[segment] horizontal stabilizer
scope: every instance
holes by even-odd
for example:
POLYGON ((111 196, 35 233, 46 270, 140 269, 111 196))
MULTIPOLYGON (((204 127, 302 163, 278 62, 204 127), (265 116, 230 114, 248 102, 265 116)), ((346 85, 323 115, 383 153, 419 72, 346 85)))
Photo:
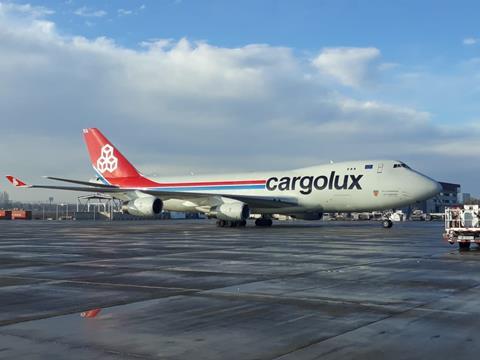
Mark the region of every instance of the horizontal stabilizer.
POLYGON ((29 187, 26 183, 19 179, 13 176, 9 175, 7 175, 6 178, 13 186, 18 187, 29 187))
POLYGON ((69 180, 68 182, 80 183, 81 184, 85 183, 87 186, 80 187, 72 186, 62 186, 40 185, 31 185, 27 184, 23 181, 11 175, 7 175, 6 178, 13 186, 21 188, 39 188, 43 189, 64 190, 87 192, 117 193, 129 191, 129 189, 123 190, 117 187, 113 186, 107 186, 103 184, 98 184, 67 179, 61 179, 64 180, 69 180))
POLYGON ((126 189, 122 189, 114 187, 112 188, 96 187, 64 186, 37 185, 30 185, 27 187, 32 188, 46 189, 59 190, 64 190, 84 192, 99 193, 121 193, 130 191, 132 190, 126 189))
POLYGON ((85 181, 77 180, 62 178, 55 177, 45 176, 46 179, 54 180, 64 182, 82 185, 104 188, 117 188, 117 186, 100 183, 85 181))

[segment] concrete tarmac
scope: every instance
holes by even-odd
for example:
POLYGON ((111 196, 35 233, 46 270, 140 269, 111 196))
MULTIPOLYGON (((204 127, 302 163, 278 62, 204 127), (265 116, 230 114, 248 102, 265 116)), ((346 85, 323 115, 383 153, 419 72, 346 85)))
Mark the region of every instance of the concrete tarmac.
POLYGON ((78 222, 0 221, 0 359, 393 359, 474 359, 480 352, 480 253, 475 245, 469 252, 461 252, 441 239, 443 223, 396 223, 392 229, 382 229, 379 222, 278 222, 271 228, 216 228, 213 221, 182 221, 119 222, 109 223, 78 222), (80 312, 97 308, 103 309, 95 318, 81 317, 80 312))

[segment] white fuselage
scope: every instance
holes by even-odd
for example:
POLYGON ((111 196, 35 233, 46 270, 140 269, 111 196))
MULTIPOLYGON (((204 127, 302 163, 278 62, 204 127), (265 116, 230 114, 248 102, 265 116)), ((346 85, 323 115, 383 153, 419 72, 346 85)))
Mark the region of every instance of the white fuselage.
MULTIPOLYGON (((342 212, 365 211, 399 208, 412 203, 430 198, 437 194, 441 188, 437 182, 409 168, 401 162, 392 160, 364 160, 328 164, 286 171, 258 172, 235 174, 228 174, 152 179, 162 183, 189 183, 194 185, 170 187, 169 191, 188 192, 223 195, 240 195, 289 199, 294 201, 295 205, 280 208, 274 207, 251 207, 252 213, 270 214, 274 213, 287 214, 294 214, 314 212, 342 212), (243 185, 222 185, 221 181, 245 181, 243 185), (218 182, 218 185, 201 186, 201 182, 218 182)), ((202 200, 179 198, 164 201, 164 209, 171 211, 202 211, 202 200)))

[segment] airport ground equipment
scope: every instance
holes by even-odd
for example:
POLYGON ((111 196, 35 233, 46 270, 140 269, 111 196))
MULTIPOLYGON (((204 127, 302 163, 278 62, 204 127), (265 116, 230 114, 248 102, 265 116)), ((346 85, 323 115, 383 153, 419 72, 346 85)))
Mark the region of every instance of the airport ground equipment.
POLYGON ((426 221, 427 219, 427 214, 426 214, 421 210, 418 209, 414 210, 410 216, 410 220, 413 221, 426 221))
POLYGON ((463 205, 463 207, 459 206, 449 207, 445 207, 445 226, 444 239, 451 244, 458 243, 459 249, 464 250, 468 250, 471 244, 475 243, 480 246, 480 220, 479 205, 463 205))

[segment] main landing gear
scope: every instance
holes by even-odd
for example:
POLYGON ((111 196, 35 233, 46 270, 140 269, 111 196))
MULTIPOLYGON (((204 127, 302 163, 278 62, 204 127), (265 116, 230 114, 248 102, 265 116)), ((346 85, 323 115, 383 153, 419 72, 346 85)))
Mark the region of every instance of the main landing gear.
POLYGON ((267 218, 262 217, 255 220, 255 225, 261 227, 271 227, 273 223, 272 219, 268 218, 267 218))
MULTIPOLYGON (((218 228, 219 227, 245 227, 248 221, 244 220, 237 221, 221 220, 217 220, 216 224, 218 228)), ((272 218, 262 217, 255 220, 255 225, 259 227, 271 227, 273 223, 272 218)))
POLYGON ((246 220, 235 221, 221 220, 217 220, 217 223, 216 223, 218 227, 245 227, 247 223, 246 220))

